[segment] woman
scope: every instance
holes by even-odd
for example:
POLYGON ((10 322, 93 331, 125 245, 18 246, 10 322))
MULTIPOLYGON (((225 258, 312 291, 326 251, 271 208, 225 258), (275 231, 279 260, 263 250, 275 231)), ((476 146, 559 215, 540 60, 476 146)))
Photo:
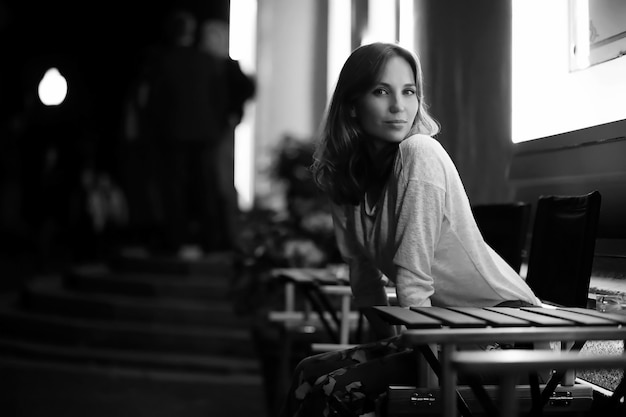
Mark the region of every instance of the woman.
MULTIPOLYGON (((404 306, 461 306, 538 305, 539 301, 521 277, 484 242, 472 214, 468 198, 456 168, 444 149, 432 136, 438 133, 438 125, 428 113, 423 98, 422 74, 417 57, 395 44, 375 43, 357 48, 344 64, 327 115, 313 166, 314 177, 318 185, 331 199, 337 242, 350 271, 350 283, 357 308, 388 304, 384 289, 386 279, 395 284, 399 305, 404 306)), ((377 338, 391 337, 382 341, 343 352, 332 352, 305 359, 297 368, 292 390, 288 394, 285 415, 325 415, 331 411, 356 416, 375 412, 375 399, 390 384, 415 384, 414 354, 397 344, 390 327, 377 316, 364 311, 377 338)))

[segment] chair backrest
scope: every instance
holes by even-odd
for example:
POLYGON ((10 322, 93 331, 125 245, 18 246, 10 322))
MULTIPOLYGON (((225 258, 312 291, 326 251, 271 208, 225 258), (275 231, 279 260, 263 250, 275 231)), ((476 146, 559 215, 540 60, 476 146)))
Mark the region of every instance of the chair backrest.
POLYGON ((517 202, 475 205, 471 208, 478 226, 486 242, 516 271, 520 272, 527 237, 531 205, 530 203, 522 202, 517 202))
POLYGON ((595 247, 596 235, 601 203, 601 196, 598 190, 585 195, 569 196, 541 196, 538 200, 532 232, 526 281, 540 299, 545 302, 568 307, 586 307, 595 247))

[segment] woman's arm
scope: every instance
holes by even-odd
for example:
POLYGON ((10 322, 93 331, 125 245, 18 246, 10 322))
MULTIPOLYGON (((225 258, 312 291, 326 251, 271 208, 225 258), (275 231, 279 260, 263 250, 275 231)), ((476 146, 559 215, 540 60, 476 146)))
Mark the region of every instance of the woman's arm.
POLYGON ((408 185, 400 205, 397 220, 397 248, 394 259, 396 271, 396 282, 398 301, 401 306, 431 306, 430 298, 434 293, 434 279, 432 275, 432 266, 444 216, 443 212, 444 198, 444 192, 438 188, 431 185, 417 181, 409 181, 408 185))
POLYGON ((432 267, 441 234, 442 226, 445 220, 446 194, 446 167, 444 150, 431 138, 422 137, 409 139, 400 149, 401 155, 399 171, 396 172, 397 184, 397 196, 395 217, 396 223, 396 248, 393 261, 395 266, 398 301, 401 306, 431 306, 431 297, 434 293, 434 279, 432 275, 432 267))
POLYGON ((384 321, 367 307, 373 306, 388 305, 388 300, 385 289, 381 271, 373 265, 366 255, 359 249, 359 245, 354 236, 354 232, 350 228, 343 207, 333 206, 333 219, 337 243, 343 258, 349 267, 350 284, 357 308, 365 315, 370 325, 370 330, 374 339, 381 339, 394 335, 394 328, 384 321))
POLYGON ((379 305, 387 305, 388 303, 381 272, 378 268, 374 266, 357 241, 355 235, 354 227, 346 215, 343 207, 333 205, 332 212, 336 241, 342 257, 349 267, 349 272, 350 284, 356 304, 358 308, 379 305))
POLYGON ((374 306, 388 305, 388 301, 381 272, 372 267, 370 262, 365 260, 352 259, 349 264, 350 282, 356 306, 359 310, 368 320, 370 327, 370 336, 375 340, 386 338, 395 335, 394 327, 380 318, 378 314, 372 311, 369 307, 374 306))

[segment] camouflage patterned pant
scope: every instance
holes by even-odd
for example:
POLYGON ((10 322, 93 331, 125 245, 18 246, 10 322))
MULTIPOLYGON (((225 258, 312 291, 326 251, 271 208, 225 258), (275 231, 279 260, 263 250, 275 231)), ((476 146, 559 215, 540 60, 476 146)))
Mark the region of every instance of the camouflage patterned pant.
MULTIPOLYGON (((373 417, 381 413, 376 413, 378 400, 390 385, 417 385, 417 355, 409 348, 398 343, 399 336, 358 346, 348 350, 324 353, 305 358, 296 368, 292 382, 281 417, 323 417, 330 416, 353 417, 373 417)), ((532 305, 523 301, 513 300, 503 302, 497 305, 517 308, 532 305)), ((463 349, 481 349, 485 350, 507 348, 495 343, 487 346, 467 346, 463 349)), ((484 379, 490 377, 486 374, 480 377, 484 379)))
POLYGON ((324 353, 305 358, 295 369, 292 385, 287 395, 286 403, 281 417, 363 416, 372 417, 376 415, 377 401, 390 385, 416 385, 417 366, 416 355, 412 350, 398 344, 398 337, 393 337, 385 340, 357 346, 348 350, 324 353))

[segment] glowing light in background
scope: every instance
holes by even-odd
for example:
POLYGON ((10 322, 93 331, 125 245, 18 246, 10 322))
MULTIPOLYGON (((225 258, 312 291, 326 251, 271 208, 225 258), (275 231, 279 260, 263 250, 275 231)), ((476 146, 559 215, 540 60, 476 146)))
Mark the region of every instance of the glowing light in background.
POLYGON ((395 1, 383 0, 369 0, 368 5, 368 26, 363 38, 362 44, 368 44, 374 42, 389 42, 394 43, 398 40, 396 39, 397 29, 396 20, 397 10, 395 1))
POLYGON ((512 139, 514 143, 537 139, 624 119, 626 114, 623 99, 626 89, 625 68, 626 61, 614 60, 598 65, 589 65, 589 0, 584 0, 512 0, 512 139), (576 44, 576 55, 572 53, 576 44))
POLYGON ((557 115, 562 106, 553 107, 552 111, 538 110, 547 102, 551 102, 552 97, 567 97, 564 83, 569 74, 568 30, 568 0, 549 1, 537 0, 513 0, 512 5, 512 141, 516 143, 554 134, 557 115))
POLYGON ((405 48, 411 51, 415 52, 415 25, 414 0, 399 0, 398 21, 399 28, 398 29, 398 43, 405 48))
MULTIPOLYGON (((248 74, 256 74, 256 54, 257 0, 230 0, 229 54, 232 59, 239 61, 242 70, 248 74)), ((249 210, 254 205, 254 159, 255 149, 253 137, 253 129, 255 117, 255 104, 253 99, 246 104, 242 121, 235 129, 234 162, 235 167, 234 177, 235 187, 238 193, 239 207, 243 210, 249 210)))
POLYGON ((51 67, 53 68, 48 69, 42 78, 38 86, 38 95, 41 102, 47 106, 53 106, 60 105, 65 99, 67 95, 68 85, 66 80, 62 75, 57 68, 51 67))
POLYGON ((232 59, 239 61, 243 71, 250 74, 256 72, 256 38, 257 0, 230 0, 230 7, 229 42, 229 54, 232 59))
POLYGON ((589 27, 590 18, 589 13, 589 4, 588 0, 576 0, 572 3, 572 9, 569 11, 574 15, 569 18, 574 19, 574 28, 569 28, 574 32, 572 49, 572 53, 574 61, 574 67, 579 70, 580 70, 590 67, 590 50, 589 27))
POLYGON ((333 0, 329 2, 328 13, 328 32, 327 55, 327 97, 330 99, 341 69, 345 61, 351 52, 351 0, 333 0))

